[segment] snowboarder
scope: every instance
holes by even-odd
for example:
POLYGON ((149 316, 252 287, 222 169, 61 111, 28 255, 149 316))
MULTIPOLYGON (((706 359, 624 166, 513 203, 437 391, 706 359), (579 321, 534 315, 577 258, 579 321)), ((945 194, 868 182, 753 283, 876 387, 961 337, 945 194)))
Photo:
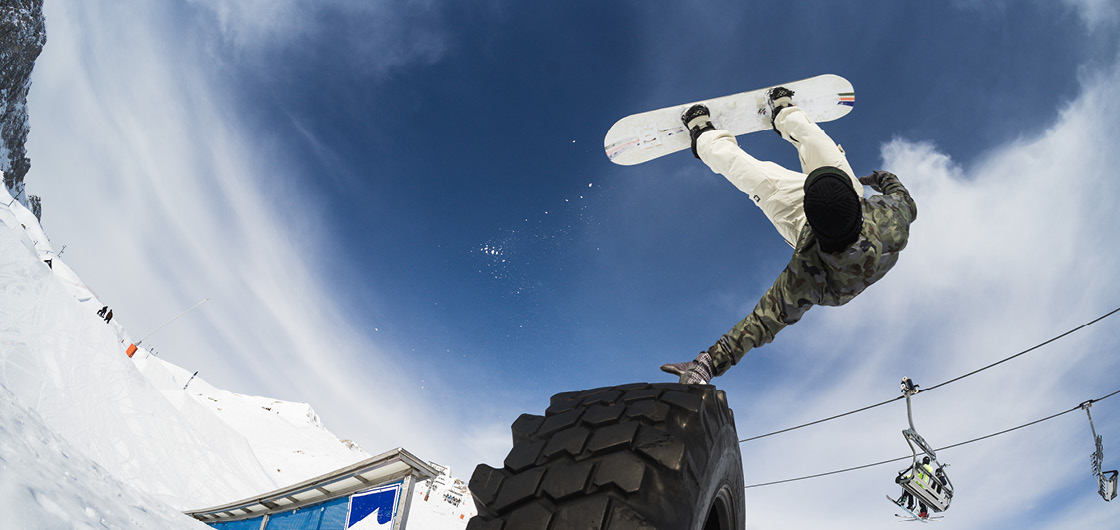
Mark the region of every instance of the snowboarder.
POLYGON ((782 328, 795 323, 814 305, 839 306, 848 302, 892 269, 908 240, 910 226, 917 216, 916 204, 895 175, 881 170, 856 180, 843 150, 793 102, 794 92, 778 86, 767 93, 773 130, 797 148, 803 172, 791 171, 771 162, 760 161, 740 149, 732 133, 715 129, 706 106, 700 104, 689 107, 681 117, 691 135, 693 155, 751 197, 795 251, 789 263, 752 312, 705 351, 700 352, 693 361, 661 365, 661 370, 678 376, 681 383, 706 384, 714 377, 723 374, 751 349, 769 343, 782 328), (863 184, 883 195, 863 198, 863 184))
POLYGON ((104 306, 96 313, 98 317, 104 318, 106 313, 109 309, 108 306, 104 306))
POLYGON ((108 323, 112 320, 113 316, 113 312, 111 309, 105 314, 104 319, 106 323, 108 323))

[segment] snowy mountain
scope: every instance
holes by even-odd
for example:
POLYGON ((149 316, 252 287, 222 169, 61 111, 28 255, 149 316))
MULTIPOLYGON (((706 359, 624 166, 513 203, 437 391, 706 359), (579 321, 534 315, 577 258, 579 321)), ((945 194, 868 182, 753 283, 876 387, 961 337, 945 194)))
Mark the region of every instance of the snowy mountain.
MULTIPOLYGON (((218 389, 184 369, 159 359, 141 346, 130 359, 125 350, 135 342, 118 319, 107 322, 97 314, 104 305, 52 249, 34 214, 19 202, 0 193, 0 433, 0 502, 19 509, 0 515, 0 528, 75 528, 104 525, 113 528, 193 528, 201 525, 177 512, 227 503, 274 490, 363 460, 371 456, 352 442, 342 441, 328 431, 308 404, 242 395, 218 389)), ((466 489, 456 490, 450 476, 414 496, 412 528, 463 528, 474 510, 466 489)))

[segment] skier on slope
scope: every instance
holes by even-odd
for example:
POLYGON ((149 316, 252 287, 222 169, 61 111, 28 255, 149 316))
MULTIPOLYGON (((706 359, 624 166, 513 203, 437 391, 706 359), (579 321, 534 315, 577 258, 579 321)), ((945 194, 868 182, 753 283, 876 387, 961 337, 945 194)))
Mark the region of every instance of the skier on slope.
POLYGON ((895 175, 881 170, 856 180, 843 150, 793 102, 794 92, 780 86, 767 93, 774 131, 797 147, 803 173, 792 171, 771 162, 761 162, 740 149, 732 133, 715 129, 705 105, 693 105, 681 117, 691 135, 693 155, 751 197, 795 251, 788 265, 749 315, 692 361, 661 365, 661 370, 679 376, 680 383, 705 384, 737 363, 747 351, 771 342, 778 331, 797 322, 812 305, 842 306, 887 273, 897 261, 898 254, 907 244, 909 229, 917 214, 916 204, 895 175), (864 199, 862 185, 868 185, 883 194, 864 199))

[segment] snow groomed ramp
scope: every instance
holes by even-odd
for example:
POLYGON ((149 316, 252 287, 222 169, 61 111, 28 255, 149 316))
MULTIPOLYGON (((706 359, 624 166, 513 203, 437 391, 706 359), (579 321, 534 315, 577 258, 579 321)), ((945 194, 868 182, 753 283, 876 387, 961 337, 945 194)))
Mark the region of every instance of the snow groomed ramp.
POLYGON ((435 478, 439 474, 437 470, 402 448, 398 448, 348 467, 258 496, 215 507, 185 512, 190 516, 220 530, 340 530, 374 528, 402 530, 406 527, 414 486, 419 482, 435 478))

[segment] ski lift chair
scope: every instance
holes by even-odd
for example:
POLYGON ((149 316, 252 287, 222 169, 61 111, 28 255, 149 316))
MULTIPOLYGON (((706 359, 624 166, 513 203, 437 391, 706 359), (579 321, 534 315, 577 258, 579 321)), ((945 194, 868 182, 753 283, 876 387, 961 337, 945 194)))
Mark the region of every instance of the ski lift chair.
POLYGON ((953 487, 944 469, 948 464, 941 465, 937 462, 936 453, 928 443, 917 433, 913 422, 910 396, 918 392, 918 386, 905 377, 902 383, 902 390, 906 397, 909 428, 901 432, 912 450, 913 458, 911 468, 900 471, 899 485, 929 508, 937 512, 947 511, 953 495, 953 487), (935 472, 931 473, 918 458, 918 447, 930 460, 930 466, 935 472), (941 469, 944 483, 935 475, 936 469, 941 469))
POLYGON ((1098 477, 1099 483, 1099 492, 1104 500, 1109 501, 1116 497, 1117 493, 1118 475, 1118 471, 1116 470, 1102 472, 1098 477))
MULTIPOLYGON (((928 508, 936 512, 942 512, 948 509, 952 499, 953 492, 951 483, 942 484, 934 475, 926 470, 922 463, 916 460, 912 466, 899 472, 902 477, 898 482, 901 487, 912 495, 928 508)), ((931 460, 931 465, 936 465, 936 462, 931 460)))

